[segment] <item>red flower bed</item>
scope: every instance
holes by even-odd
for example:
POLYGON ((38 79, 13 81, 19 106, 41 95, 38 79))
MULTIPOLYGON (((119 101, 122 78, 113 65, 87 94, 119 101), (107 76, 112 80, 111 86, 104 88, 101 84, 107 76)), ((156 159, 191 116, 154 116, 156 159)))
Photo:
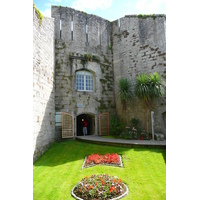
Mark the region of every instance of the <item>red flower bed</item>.
POLYGON ((120 159, 118 154, 112 153, 110 154, 109 152, 108 154, 102 155, 96 154, 92 154, 87 157, 85 163, 84 167, 91 166, 89 165, 104 164, 109 164, 120 165, 121 163, 120 159))

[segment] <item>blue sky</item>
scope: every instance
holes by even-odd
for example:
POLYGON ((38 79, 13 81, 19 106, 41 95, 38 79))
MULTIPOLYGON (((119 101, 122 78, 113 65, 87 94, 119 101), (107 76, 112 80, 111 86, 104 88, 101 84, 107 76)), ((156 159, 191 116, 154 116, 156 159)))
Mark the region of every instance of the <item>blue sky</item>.
POLYGON ((136 14, 166 14, 166 0, 34 0, 36 7, 42 12, 44 16, 51 16, 51 5, 56 5, 66 7, 71 7, 77 10, 83 11, 88 13, 89 14, 94 14, 106 19, 112 21, 125 16, 125 15, 136 14))

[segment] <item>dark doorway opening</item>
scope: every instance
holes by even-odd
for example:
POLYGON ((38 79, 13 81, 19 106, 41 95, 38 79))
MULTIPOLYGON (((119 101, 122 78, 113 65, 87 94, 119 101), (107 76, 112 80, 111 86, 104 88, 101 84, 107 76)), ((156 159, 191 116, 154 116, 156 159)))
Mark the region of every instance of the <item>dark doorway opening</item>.
POLYGON ((86 119, 88 123, 87 130, 87 135, 94 135, 95 133, 95 115, 89 114, 80 114, 82 115, 78 115, 77 118, 77 136, 83 136, 83 118, 84 120, 86 119))

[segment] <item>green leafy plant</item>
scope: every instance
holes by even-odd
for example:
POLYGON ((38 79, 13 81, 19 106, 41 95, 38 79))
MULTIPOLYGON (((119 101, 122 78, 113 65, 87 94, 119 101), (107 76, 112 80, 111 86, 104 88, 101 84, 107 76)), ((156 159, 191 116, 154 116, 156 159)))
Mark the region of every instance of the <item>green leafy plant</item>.
POLYGON ((156 16, 154 13, 151 17, 155 20, 156 16))
POLYGON ((161 76, 156 72, 152 73, 154 74, 149 74, 150 90, 150 96, 152 102, 155 99, 164 95, 164 87, 162 83, 161 76))
POLYGON ((146 112, 148 105, 149 107, 150 95, 149 80, 147 75, 143 73, 142 73, 136 77, 135 94, 139 99, 143 101, 145 110, 144 115, 144 129, 146 129, 146 116, 145 116, 147 112, 147 110, 146 112))
POLYGON ((88 54, 84 54, 85 59, 86 57, 87 62, 90 61, 92 61, 92 54, 90 53, 88 54))
POLYGON ((111 52, 112 54, 113 52, 113 48, 111 44, 109 47, 109 49, 111 52))
POLYGON ((44 16, 42 14, 37 7, 36 8, 34 1, 33 4, 37 17, 39 20, 39 21, 40 27, 44 16))
POLYGON ((139 120, 135 118, 132 118, 131 121, 132 126, 137 129, 139 128, 139 120))
POLYGON ((124 110, 126 110, 126 105, 127 101, 131 99, 132 97, 131 82, 126 78, 120 78, 117 85, 118 87, 118 92, 117 94, 120 99, 123 109, 124 110))
POLYGON ((138 18, 142 18, 144 16, 142 14, 138 14, 137 16, 138 18))
POLYGON ((152 17, 154 20, 156 17, 156 15, 154 14, 147 14, 141 15, 143 14, 138 14, 137 17, 140 18, 145 19, 149 17, 152 17))
POLYGON ((147 75, 143 73, 142 73, 136 77, 135 91, 135 95, 141 100, 143 101, 145 110, 144 115, 144 128, 147 132, 148 135, 149 133, 149 110, 150 106, 156 98, 163 96, 164 92, 164 87, 161 82, 161 78, 159 74, 155 72, 152 74, 147 75))
POLYGON ((111 118, 111 125, 110 134, 115 136, 119 136, 123 131, 124 130, 126 125, 125 124, 124 122, 120 121, 119 117, 116 115, 112 115, 111 118))

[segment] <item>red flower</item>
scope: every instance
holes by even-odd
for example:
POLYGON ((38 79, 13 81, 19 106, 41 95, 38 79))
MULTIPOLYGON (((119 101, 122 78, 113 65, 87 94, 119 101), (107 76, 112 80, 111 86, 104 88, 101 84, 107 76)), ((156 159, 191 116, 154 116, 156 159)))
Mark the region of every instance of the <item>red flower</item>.
POLYGON ((112 154, 109 153, 104 155, 93 154, 88 156, 86 162, 88 164, 94 164, 109 163, 116 163, 116 165, 119 161, 119 157, 118 154, 116 154, 112 153, 112 154))
POLYGON ((93 188, 94 187, 90 185, 88 189, 89 189, 89 190, 93 188))
POLYGON ((117 193, 117 192, 116 188, 112 186, 109 190, 110 192, 111 194, 113 190, 117 193))

